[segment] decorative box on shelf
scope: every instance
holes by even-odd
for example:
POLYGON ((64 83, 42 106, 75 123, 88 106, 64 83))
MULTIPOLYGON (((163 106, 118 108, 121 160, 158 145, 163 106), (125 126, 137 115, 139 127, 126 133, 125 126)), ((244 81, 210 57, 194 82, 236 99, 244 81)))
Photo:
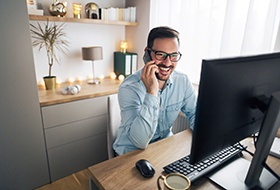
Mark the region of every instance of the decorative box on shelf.
POLYGON ((42 9, 38 9, 38 7, 37 0, 26 0, 28 12, 29 15, 43 15, 44 11, 42 9))
POLYGON ((114 52, 114 71, 117 76, 122 75, 125 77, 126 77, 134 73, 137 69, 137 61, 138 57, 137 53, 128 52, 124 53, 120 52, 114 52))

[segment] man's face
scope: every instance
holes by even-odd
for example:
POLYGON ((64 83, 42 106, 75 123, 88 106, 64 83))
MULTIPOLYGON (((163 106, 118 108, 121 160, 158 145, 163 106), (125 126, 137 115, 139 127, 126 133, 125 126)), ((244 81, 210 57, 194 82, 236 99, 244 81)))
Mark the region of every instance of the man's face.
POLYGON ((159 60, 157 59, 161 57, 161 55, 167 55, 164 53, 170 54, 177 53, 179 47, 178 42, 176 38, 156 38, 154 41, 152 49, 150 52, 151 57, 154 61, 155 59, 155 63, 158 67, 160 72, 156 73, 156 75, 157 79, 162 81, 166 81, 177 65, 177 62, 172 61, 170 60, 175 58, 171 58, 171 55, 165 58, 167 59, 163 60, 159 60))

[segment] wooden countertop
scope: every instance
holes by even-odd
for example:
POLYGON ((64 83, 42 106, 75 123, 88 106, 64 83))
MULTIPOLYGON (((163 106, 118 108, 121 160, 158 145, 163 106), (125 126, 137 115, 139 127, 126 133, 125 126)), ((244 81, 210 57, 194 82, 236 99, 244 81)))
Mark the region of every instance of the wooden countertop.
POLYGON ((117 93, 119 86, 120 85, 122 81, 108 78, 104 78, 106 79, 102 79, 100 84, 95 85, 93 84, 89 84, 88 85, 86 81, 78 82, 72 82, 74 83, 67 82, 57 85, 57 86, 56 90, 47 90, 42 86, 38 86, 38 94, 39 98, 40 106, 46 106, 69 102, 79 100, 85 99, 102 96, 108 95, 112 94, 117 93), (72 95, 64 95, 61 93, 61 89, 71 85, 74 85, 77 84, 81 85, 81 90, 78 94, 72 95))

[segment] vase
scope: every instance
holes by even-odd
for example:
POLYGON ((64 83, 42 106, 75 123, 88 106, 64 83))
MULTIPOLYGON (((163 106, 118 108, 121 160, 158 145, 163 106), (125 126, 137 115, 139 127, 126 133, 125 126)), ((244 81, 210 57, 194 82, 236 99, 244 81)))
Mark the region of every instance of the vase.
POLYGON ((66 2, 60 2, 57 0, 53 0, 53 2, 49 7, 49 11, 52 16, 64 17, 66 15, 67 11, 66 2))
POLYGON ((56 88, 56 76, 46 76, 44 77, 43 77, 45 85, 46 90, 55 90, 56 88))

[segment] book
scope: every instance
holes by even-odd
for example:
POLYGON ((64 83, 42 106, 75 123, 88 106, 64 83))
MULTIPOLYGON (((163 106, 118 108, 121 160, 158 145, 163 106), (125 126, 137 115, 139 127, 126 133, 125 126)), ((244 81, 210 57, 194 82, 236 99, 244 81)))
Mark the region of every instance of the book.
POLYGON ((99 11, 100 18, 101 20, 116 21, 123 21, 132 22, 136 22, 136 7, 118 8, 112 7, 108 7, 110 8, 100 8, 99 11))

